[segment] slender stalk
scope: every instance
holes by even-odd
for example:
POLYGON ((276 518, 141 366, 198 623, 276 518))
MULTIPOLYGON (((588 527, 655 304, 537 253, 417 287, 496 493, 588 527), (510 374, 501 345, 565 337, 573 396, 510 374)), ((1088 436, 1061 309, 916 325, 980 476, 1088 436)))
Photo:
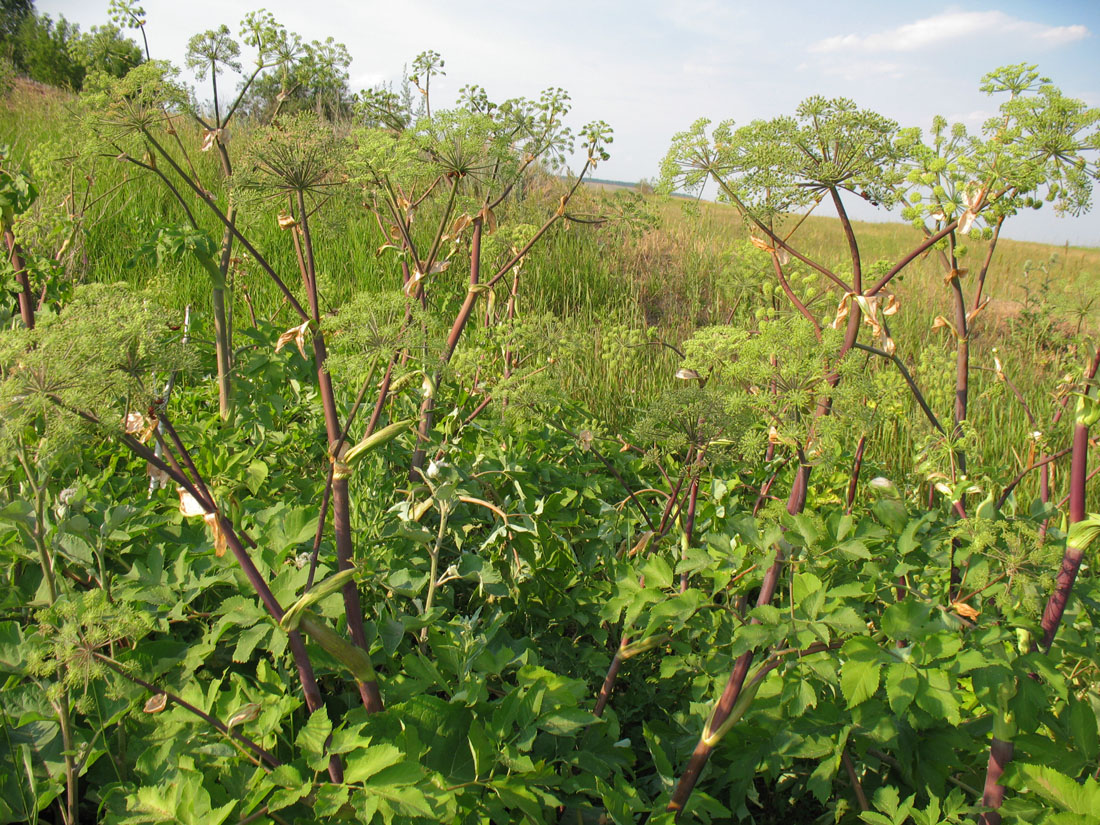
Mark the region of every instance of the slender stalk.
POLYGON ((224 280, 213 285, 212 294, 219 403, 219 415, 223 421, 228 421, 232 414, 231 354, 230 332, 226 312, 224 280))
POLYGON ((997 510, 1003 508, 1008 498, 1013 491, 1028 473, 1036 469, 1044 469, 1053 462, 1071 452, 1073 448, 1072 443, 1071 446, 1064 448, 1056 453, 1044 457, 1020 471, 1014 479, 1007 485, 1002 493, 998 498, 995 505, 997 510))
POLYGON ((1005 219, 1005 215, 998 215, 992 237, 977 280, 977 288, 973 305, 973 309, 976 310, 980 308, 984 286, 991 262, 998 242, 1001 229, 1005 219))
MULTIPOLYGON (((476 288, 480 283, 481 247, 484 219, 480 215, 474 218, 471 242, 469 288, 459 311, 456 316, 448 335, 444 352, 441 358, 442 364, 447 364, 452 357, 461 336, 473 312, 478 292, 476 288)), ((430 435, 434 420, 434 404, 435 392, 426 397, 421 406, 417 442, 410 466, 410 480, 416 482, 420 480, 420 474, 426 457, 427 441, 430 435)))
POLYGON ((215 216, 231 231, 248 253, 261 267, 283 294, 287 301, 302 319, 306 321, 310 317, 264 256, 258 251, 229 219, 227 215, 220 209, 211 194, 201 187, 199 183, 184 171, 174 159, 156 140, 149 132, 143 130, 143 134, 183 181, 208 207, 215 216))
MULTIPOLYGON (((688 552, 692 544, 696 512, 697 501, 700 479, 700 475, 697 470, 690 485, 687 511, 685 515, 682 540, 682 558, 686 558, 688 552)), ((681 573, 680 592, 684 593, 688 589, 689 581, 687 573, 681 573)), ((701 456, 696 460, 701 460, 701 456)))
POLYGON ((249 738, 227 726, 218 719, 206 713, 175 694, 161 688, 129 673, 116 661, 110 657, 98 652, 93 652, 96 659, 127 680, 142 687, 154 695, 164 695, 169 702, 176 704, 198 717, 225 735, 246 748, 271 767, 275 768, 282 764, 276 757, 249 738))
MULTIPOLYGON (((20 441, 17 456, 26 476, 34 501, 34 522, 32 537, 38 551, 44 578, 47 585, 48 602, 51 606, 56 603, 58 595, 56 575, 44 532, 47 490, 44 484, 39 484, 31 469, 24 446, 20 441)), ((64 752, 66 800, 61 812, 65 825, 75 825, 78 816, 77 797, 79 774, 75 760, 75 750, 69 706, 70 702, 68 690, 62 690, 56 702, 50 701, 57 714, 64 752)))
MULTIPOLYGON (((969 337, 966 304, 957 267, 952 236, 950 289, 952 293, 954 312, 954 322, 957 343, 956 352, 956 369, 955 400, 953 412, 954 422, 952 438, 956 440, 961 438, 968 411, 969 383, 969 337)), ((955 449, 955 462, 960 472, 966 474, 966 454, 960 449, 955 449)))
POLYGON ((865 435, 861 435, 857 445, 849 482, 846 499, 846 513, 851 514, 854 505, 864 454, 867 439, 865 435))
POLYGON ((946 434, 946 432, 931 409, 924 396, 918 387, 905 365, 896 354, 892 355, 873 347, 856 342, 852 347, 873 354, 893 362, 901 374, 918 404, 933 427, 942 434, 946 434))
POLYGON ((842 751, 842 763, 847 774, 858 804, 861 811, 870 811, 870 806, 855 768, 853 761, 847 748, 842 751))
MULTIPOLYGON (((200 487, 195 486, 174 460, 169 465, 151 450, 128 436, 122 439, 124 444, 137 455, 167 473, 202 504, 207 513, 214 513, 230 550, 264 606, 277 623, 285 612, 252 560, 232 524, 217 507, 196 470, 186 450, 182 450, 181 457, 191 468, 200 487)), ((312 712, 324 704, 302 636, 296 629, 288 633, 288 641, 299 676, 308 709, 312 712)), ((334 755, 330 761, 329 774, 333 781, 342 781, 342 767, 339 757, 334 755)), ((183 447, 163 411, 160 418, 177 448, 183 447)), ((153 431, 166 457, 171 458, 171 452, 161 438, 158 429, 153 431)))
POLYGON ((78 805, 78 783, 79 779, 75 761, 75 744, 69 707, 69 692, 65 690, 53 706, 57 712, 63 745, 66 777, 66 800, 62 813, 65 825, 77 825, 79 816, 78 805))
MULTIPOLYGON (((619 646, 610 664, 601 687, 593 713, 597 718, 602 715, 613 693, 617 678, 624 660, 624 650, 630 643, 629 635, 624 632, 621 637, 619 646)), ((666 502, 660 523, 653 540, 659 539, 671 526, 673 518, 673 510, 678 499, 680 490, 689 473, 686 465, 666 502)), ((640 580, 644 582, 644 575, 640 580)))
MULTIPOLYGON (((437 502, 439 510, 439 524, 436 539, 432 547, 429 551, 430 557, 430 572, 427 592, 425 597, 423 613, 428 613, 432 607, 438 583, 439 573, 439 560, 450 512, 450 505, 443 501, 437 502)), ((427 625, 421 631, 420 639, 422 644, 427 641, 427 625)))

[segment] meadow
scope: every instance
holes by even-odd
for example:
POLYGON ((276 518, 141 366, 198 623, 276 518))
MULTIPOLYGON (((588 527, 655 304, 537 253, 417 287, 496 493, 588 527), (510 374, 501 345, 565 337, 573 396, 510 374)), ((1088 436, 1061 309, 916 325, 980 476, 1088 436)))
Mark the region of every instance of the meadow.
MULTIPOLYGON (((568 98, 552 89, 536 100, 492 104, 476 86, 454 110, 407 112, 381 93, 339 118, 305 110, 268 118, 194 109, 154 62, 118 79, 100 78, 77 96, 17 82, 0 105, 4 217, 11 263, 0 357, 2 436, 0 651, 0 822, 658 822, 1077 823, 1100 817, 1095 551, 1100 495, 1089 428, 1096 424, 1100 250, 996 239, 993 229, 1036 201, 1075 198, 1079 170, 1095 177, 1095 115, 1008 66, 992 77, 1009 92, 1003 132, 979 147, 954 136, 925 146, 878 117, 838 102, 809 100, 797 117, 731 132, 698 124, 676 138, 662 172, 665 189, 715 180, 726 203, 585 184, 611 150, 611 129, 600 122, 567 131, 568 98), (1072 112, 1081 168, 1042 163, 1027 135, 1046 108, 1072 112), (811 215, 813 198, 888 198, 904 191, 910 223, 864 223, 811 215), (806 145, 805 134, 827 135, 813 163, 775 147, 806 145), (554 163, 566 143, 587 155, 578 170, 554 163)), ((442 63, 424 53, 417 84, 442 63)))

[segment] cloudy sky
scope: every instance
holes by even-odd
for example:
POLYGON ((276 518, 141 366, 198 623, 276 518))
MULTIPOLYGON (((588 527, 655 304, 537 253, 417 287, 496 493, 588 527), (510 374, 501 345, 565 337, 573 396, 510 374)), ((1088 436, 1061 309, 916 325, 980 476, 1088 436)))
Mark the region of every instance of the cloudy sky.
MULTIPOLYGON (((791 112, 801 99, 814 94, 849 97, 908 126, 926 127, 937 112, 975 128, 996 109, 996 103, 977 91, 982 74, 1007 63, 1032 62, 1068 94, 1100 107, 1100 3, 1095 0, 1012 0, 914 4, 885 0, 775 0, 749 3, 742 0, 561 0, 557 2, 454 0, 187 0, 145 0, 152 54, 181 65, 189 35, 225 22, 235 31, 242 16, 262 3, 285 25, 308 40, 336 37, 352 53, 351 84, 353 90, 400 78, 403 65, 424 49, 434 49, 445 58, 447 76, 432 81, 435 106, 452 102, 460 87, 473 82, 485 87, 492 99, 534 95, 547 86, 561 86, 571 93, 575 127, 595 118, 606 120, 616 129, 611 161, 599 167, 599 177, 631 181, 654 177, 672 135, 700 117, 746 121, 791 112)), ((1100 203, 1092 214, 1076 219, 1059 219, 1045 212, 1017 218, 1008 237, 1100 246, 1100 203)), ((106 21, 106 0, 37 0, 39 12, 62 15, 86 28, 106 21)))

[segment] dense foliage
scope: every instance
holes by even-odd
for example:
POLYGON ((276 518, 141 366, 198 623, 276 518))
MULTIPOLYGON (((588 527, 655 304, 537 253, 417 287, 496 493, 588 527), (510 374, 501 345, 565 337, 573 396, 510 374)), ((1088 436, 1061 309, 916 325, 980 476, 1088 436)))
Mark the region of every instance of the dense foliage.
MULTIPOLYGON (((7 253, 0 355, 0 680, 0 823, 445 822, 754 822, 1085 823, 1100 818, 1096 546, 1100 518, 1086 513, 1089 433, 1100 415, 1094 330, 1086 310, 1069 331, 1032 303, 1006 332, 987 386, 971 394, 971 337, 980 326, 1001 224, 1045 199, 1080 212, 1096 175, 1100 116, 1022 65, 991 73, 985 87, 1005 101, 980 136, 936 121, 930 139, 844 100, 808 99, 793 116, 711 129, 703 120, 677 137, 662 170, 666 186, 716 184, 751 234, 733 250, 719 311, 665 326, 637 301, 624 319, 591 299, 598 264, 570 269, 588 248, 602 260, 643 248, 657 221, 649 201, 586 191, 583 182, 608 157, 613 134, 603 121, 572 129, 564 90, 499 102, 472 85, 450 109, 431 99, 431 81, 446 65, 434 51, 416 57, 405 88, 347 94, 346 52, 334 42, 307 46, 265 12, 192 38, 187 63, 211 89, 203 107, 160 61, 91 78, 56 140, 0 152, 0 219, 7 253), (945 344, 926 347, 928 317, 906 326, 900 281, 922 255, 942 266, 945 344), (905 206, 918 231, 909 247, 874 255, 843 206, 852 197, 905 206), (1026 441, 1005 442, 1021 473, 983 461, 992 438, 974 407, 1028 420, 1026 441), (826 256, 806 241, 803 213, 828 197, 838 210, 836 253, 826 256), (1062 384, 1018 386, 1009 353, 1048 348, 1046 367, 1062 384), (873 440, 903 428, 912 453, 907 471, 884 477, 873 440), (97 249, 128 264, 108 278, 86 278, 97 249), (147 211, 115 210, 117 192, 134 192, 147 211), (591 316, 569 312, 575 294, 594 301, 591 316), (110 249, 90 243, 100 224, 112 226, 110 249), (968 243, 987 250, 967 280, 968 243), (606 381, 603 409, 588 403, 596 381, 606 381)), ((117 21, 144 30, 144 10, 115 0, 117 21)))
POLYGON ((14 71, 40 83, 73 90, 81 89, 87 76, 94 72, 103 72, 118 78, 143 61, 144 56, 139 47, 114 24, 95 26, 87 33, 81 33, 79 27, 60 16, 55 20, 48 15, 36 13, 31 0, 5 0, 0 9, 0 58, 8 62, 14 71))

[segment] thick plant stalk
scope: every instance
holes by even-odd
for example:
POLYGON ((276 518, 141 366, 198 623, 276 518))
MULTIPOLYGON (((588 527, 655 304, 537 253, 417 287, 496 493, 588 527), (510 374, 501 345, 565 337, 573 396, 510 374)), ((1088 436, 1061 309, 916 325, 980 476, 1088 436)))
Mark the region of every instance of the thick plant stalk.
MULTIPOLYGON (((1049 650, 1059 627, 1071 594, 1077 574, 1083 559, 1084 551, 1067 543, 1060 569, 1056 577, 1055 586, 1047 602, 1041 621, 1043 636, 1041 646, 1044 651, 1049 650)), ((1070 487, 1069 520, 1072 524, 1086 519, 1085 501, 1088 449, 1088 426, 1079 422, 1075 427, 1070 472, 1070 487)))
MULTIPOLYGON (((1048 600, 1041 622, 1043 632, 1042 649, 1049 650, 1061 621, 1083 558, 1084 550, 1067 544, 1060 569, 1056 579, 1055 588, 1048 600)), ((1071 525, 1085 519, 1087 515, 1086 510, 1087 467, 1089 440, 1089 426, 1079 419, 1075 425, 1071 457, 1069 503, 1069 521, 1071 525)), ((1086 372, 1086 386, 1095 379, 1100 363, 1100 348, 1086 372)))
MULTIPOLYGON (((992 738, 982 799, 982 804, 987 807, 996 809, 1002 806, 1005 788, 998 783, 1007 765, 1011 762, 1014 751, 1014 746, 1013 742, 1000 739, 996 735, 992 738)), ((994 810, 981 814, 978 819, 979 825, 1000 825, 1002 818, 998 811, 994 810)))
MULTIPOLYGON (((1050 489, 1049 462, 1043 465, 1040 480, 1040 498, 1044 505, 1050 502, 1050 489)), ((1069 401, 1068 393, 1059 398, 1058 407, 1052 419, 1052 426, 1057 425, 1063 416, 1069 401)), ((1094 378, 1100 365, 1100 347, 1097 351, 1086 377, 1090 380, 1094 378)), ((1040 539, 1045 537, 1049 519, 1043 523, 1040 532, 1040 539)), ((1042 459, 1049 458, 1044 455, 1042 459)))
POLYGON ((999 710, 994 720, 990 750, 982 797, 982 805, 990 809, 979 816, 979 825, 1000 825, 1001 816, 998 810, 1002 805, 1006 789, 999 782, 1014 753, 1014 739, 1018 730, 1013 717, 1007 710, 1007 703, 1017 688, 1010 680, 999 687, 999 710))
MULTIPOLYGON (((1049 651, 1062 620, 1085 551, 1067 542, 1060 569, 1056 577, 1054 590, 1048 599, 1041 621, 1043 636, 1039 646, 1045 651, 1049 651)), ((985 806, 996 809, 1002 805, 1005 790, 999 780, 1006 766, 1013 758, 1014 746, 1012 740, 1013 728, 1002 718, 994 728, 982 801, 985 806)), ((1070 473, 1069 522, 1074 524, 1087 518, 1086 499, 1089 428, 1085 421, 1078 420, 1074 429, 1070 473)), ((1001 815, 994 810, 981 815, 979 822, 983 825, 1000 825, 1001 815)), ((1086 374, 1086 384, 1094 379, 1100 363, 1099 351, 1086 374)))
MULTIPOLYGON (((314 357, 329 446, 333 450, 342 440, 342 436, 331 378, 326 366, 327 352, 323 335, 320 330, 320 321, 315 262, 304 195, 298 191, 297 198, 304 261, 303 276, 313 322, 315 327, 313 341, 314 357)), ((351 569, 354 552, 350 514, 350 496, 348 475, 338 456, 333 455, 334 466, 332 488, 333 526, 336 544, 338 571, 351 569)), ((369 644, 366 636, 362 607, 356 583, 350 579, 342 589, 349 634, 355 644, 369 654, 369 644)), ((361 700, 368 713, 376 713, 384 709, 379 685, 376 680, 357 681, 361 700)))
MULTIPOLYGON (((701 736, 669 802, 667 809, 679 818, 696 784, 714 749, 715 744, 708 742, 707 736, 701 736)), ((748 650, 737 659, 724 689, 713 712, 708 728, 719 729, 730 716, 739 698, 754 657, 754 651, 748 650)), ((776 559, 765 574, 756 604, 762 606, 770 604, 775 593, 784 562, 783 548, 776 546, 776 559)), ((803 490, 808 479, 808 467, 800 464, 788 503, 788 512, 795 514, 801 511, 805 499, 803 490)), ((754 618, 751 623, 758 624, 759 620, 754 618)))
POLYGON ((11 230, 6 224, 3 229, 3 237, 9 253, 9 259, 14 271, 19 288, 18 297, 18 302, 23 323, 29 330, 35 326, 34 298, 30 286, 29 279, 21 249, 11 230))

